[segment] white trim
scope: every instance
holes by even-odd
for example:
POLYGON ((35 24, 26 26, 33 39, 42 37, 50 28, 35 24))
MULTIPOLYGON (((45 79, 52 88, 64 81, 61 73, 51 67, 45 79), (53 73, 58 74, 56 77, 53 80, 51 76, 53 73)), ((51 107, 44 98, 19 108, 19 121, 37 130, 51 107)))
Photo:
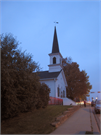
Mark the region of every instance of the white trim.
POLYGON ((48 81, 56 79, 57 81, 57 77, 55 78, 46 78, 40 79, 40 81, 44 81, 44 80, 48 81))
POLYGON ((60 55, 61 59, 62 58, 64 57, 60 54, 62 53, 52 53, 48 54, 49 56, 56 55, 60 55))
POLYGON ((68 86, 65 75, 63 70, 62 69, 62 73, 65 84, 65 86, 68 86))
MULTIPOLYGON (((48 65, 49 67, 54 66, 61 66, 62 69, 64 67, 60 64, 50 64, 52 65, 48 65)), ((59 72, 59 71, 58 70, 58 72, 59 72)))

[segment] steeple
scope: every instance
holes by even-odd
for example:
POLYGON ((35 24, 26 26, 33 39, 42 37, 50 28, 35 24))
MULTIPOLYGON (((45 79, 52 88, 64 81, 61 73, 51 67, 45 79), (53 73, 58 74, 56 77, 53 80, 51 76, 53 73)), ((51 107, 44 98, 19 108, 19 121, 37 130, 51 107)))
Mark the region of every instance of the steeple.
POLYGON ((53 44, 52 49, 52 53, 49 54, 50 58, 50 64, 48 65, 49 67, 49 72, 60 72, 63 67, 62 66, 62 58, 63 58, 59 50, 58 39, 57 40, 56 26, 55 27, 54 31, 53 44))
POLYGON ((57 36, 56 30, 56 26, 55 25, 54 33, 53 44, 52 49, 52 53, 59 53, 59 49, 57 36))

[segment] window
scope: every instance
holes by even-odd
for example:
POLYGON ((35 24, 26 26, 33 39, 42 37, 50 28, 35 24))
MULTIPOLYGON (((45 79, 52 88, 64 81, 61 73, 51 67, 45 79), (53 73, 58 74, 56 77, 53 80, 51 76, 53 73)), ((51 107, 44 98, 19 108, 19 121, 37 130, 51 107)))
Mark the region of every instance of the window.
POLYGON ((53 60, 53 64, 56 64, 56 57, 54 57, 53 60))
POLYGON ((61 90, 61 99, 63 96, 63 94, 61 90))
POLYGON ((59 95, 60 91, 58 86, 57 90, 58 92, 58 98, 60 94, 59 95))
POLYGON ((62 64, 62 61, 60 57, 60 64, 62 64))
POLYGON ((65 97, 65 91, 63 89, 63 97, 65 97))

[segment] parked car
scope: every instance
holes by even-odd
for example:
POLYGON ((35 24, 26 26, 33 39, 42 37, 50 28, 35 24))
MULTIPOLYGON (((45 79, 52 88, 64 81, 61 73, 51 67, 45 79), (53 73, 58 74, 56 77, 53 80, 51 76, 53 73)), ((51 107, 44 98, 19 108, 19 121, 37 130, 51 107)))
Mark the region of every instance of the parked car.
POLYGON ((95 109, 95 113, 98 113, 99 112, 100 114, 101 110, 101 100, 97 100, 94 108, 95 109))
POLYGON ((95 102, 96 101, 92 100, 91 105, 92 107, 95 106, 95 102))

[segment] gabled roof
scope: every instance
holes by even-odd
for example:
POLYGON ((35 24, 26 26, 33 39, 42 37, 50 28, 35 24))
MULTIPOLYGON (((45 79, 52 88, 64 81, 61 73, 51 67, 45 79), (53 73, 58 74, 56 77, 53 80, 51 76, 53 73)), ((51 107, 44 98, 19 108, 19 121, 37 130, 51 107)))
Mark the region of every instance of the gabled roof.
POLYGON ((52 53, 59 53, 59 49, 57 36, 56 29, 56 25, 55 27, 54 33, 53 44, 52 49, 52 53))
POLYGON ((44 79, 53 78, 57 78, 61 71, 57 72, 53 72, 45 71, 40 71, 42 72, 38 72, 38 77, 39 75, 40 79, 44 79))

